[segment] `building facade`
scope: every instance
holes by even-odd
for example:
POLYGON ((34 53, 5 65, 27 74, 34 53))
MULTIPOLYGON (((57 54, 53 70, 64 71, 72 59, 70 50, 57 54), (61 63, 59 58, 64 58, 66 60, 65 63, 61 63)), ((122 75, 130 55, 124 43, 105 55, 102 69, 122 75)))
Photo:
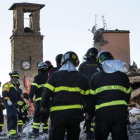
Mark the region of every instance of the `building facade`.
POLYGON ((130 49, 129 34, 130 32, 126 30, 117 30, 119 29, 113 30, 105 30, 102 28, 97 30, 94 36, 94 46, 98 48, 99 51, 107 51, 111 52, 116 60, 121 60, 126 63, 129 64, 130 64, 130 49))

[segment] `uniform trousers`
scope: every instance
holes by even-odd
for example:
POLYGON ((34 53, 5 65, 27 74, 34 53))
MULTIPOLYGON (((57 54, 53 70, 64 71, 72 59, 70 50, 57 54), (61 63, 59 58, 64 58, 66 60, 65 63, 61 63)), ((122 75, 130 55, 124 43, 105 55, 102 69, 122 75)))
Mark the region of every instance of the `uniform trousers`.
POLYGON ((0 107, 0 132, 2 132, 2 129, 4 121, 3 111, 0 107))
POLYGON ((48 119, 46 113, 42 113, 40 112, 41 106, 40 101, 37 101, 35 105, 35 108, 33 120, 33 131, 38 133, 40 128, 40 123, 42 123, 43 127, 43 132, 46 133, 47 133, 48 127, 47 121, 48 119))
POLYGON ((128 115, 126 106, 120 106, 122 105, 118 106, 105 107, 100 109, 96 111, 95 120, 95 140, 107 140, 110 132, 113 140, 128 140, 127 131, 127 129, 128 115))
POLYGON ((59 111, 55 112, 52 116, 51 114, 51 124, 49 136, 49 140, 64 140, 64 138, 66 130, 67 130, 67 140, 79 140, 80 128, 80 123, 82 119, 82 112, 78 110, 76 110, 78 111, 74 113, 66 111, 62 111, 61 114, 59 111))
POLYGON ((16 130, 17 126, 17 113, 16 102, 12 101, 11 100, 12 104, 11 106, 8 105, 6 100, 4 100, 4 105, 7 111, 7 123, 8 131, 12 130, 16 130))

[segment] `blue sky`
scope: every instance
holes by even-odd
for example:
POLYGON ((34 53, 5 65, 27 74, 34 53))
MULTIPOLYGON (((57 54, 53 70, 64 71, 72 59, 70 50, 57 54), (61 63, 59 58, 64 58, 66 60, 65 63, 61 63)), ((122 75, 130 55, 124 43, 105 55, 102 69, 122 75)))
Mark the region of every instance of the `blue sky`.
MULTIPOLYGON (((81 62, 82 62, 82 56, 86 52, 88 48, 92 47, 93 39, 92 41, 93 35, 87 30, 92 28, 95 23, 95 15, 97 15, 97 20, 98 28, 103 28, 103 23, 101 17, 103 15, 105 16, 107 27, 112 30, 118 29, 121 30, 130 30, 130 41, 131 61, 135 61, 140 68, 140 57, 139 59, 140 51, 139 43, 140 21, 139 16, 140 12, 139 8, 140 2, 139 0, 26 0, 30 3, 34 3, 45 4, 45 7, 42 9, 40 14, 41 32, 44 36, 43 47, 44 45, 44 53, 43 60, 50 60, 55 67, 55 56, 60 53, 64 53, 68 51, 73 51, 77 53, 81 62)), ((12 34, 13 22, 13 12, 8 10, 10 6, 14 3, 23 2, 27 2, 22 0, 4 0, 0 9, 0 18, 1 20, 0 25, 1 29, 0 38, 1 45, 0 58, 1 65, 0 80, 3 84, 10 79, 8 74, 11 70, 11 48, 10 39, 9 39, 12 34)))

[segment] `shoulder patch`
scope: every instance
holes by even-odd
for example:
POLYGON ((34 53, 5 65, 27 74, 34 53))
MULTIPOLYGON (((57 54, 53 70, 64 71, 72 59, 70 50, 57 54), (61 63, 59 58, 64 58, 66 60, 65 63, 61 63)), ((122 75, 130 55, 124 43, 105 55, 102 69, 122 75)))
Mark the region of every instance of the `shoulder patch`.
POLYGON ((9 92, 10 90, 10 82, 8 82, 4 84, 2 90, 2 91, 6 91, 9 92))

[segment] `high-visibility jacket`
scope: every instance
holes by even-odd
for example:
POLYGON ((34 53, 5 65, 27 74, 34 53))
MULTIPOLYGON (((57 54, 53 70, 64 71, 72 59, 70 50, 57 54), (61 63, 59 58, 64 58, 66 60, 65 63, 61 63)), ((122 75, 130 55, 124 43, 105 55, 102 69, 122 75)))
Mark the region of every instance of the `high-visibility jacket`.
POLYGON ((93 107, 93 111, 97 111, 106 107, 122 105, 127 106, 128 102, 129 103, 131 95, 131 88, 128 77, 125 73, 119 72, 120 71, 113 73, 105 73, 102 69, 101 71, 94 74, 91 79, 90 86, 90 93, 92 96, 93 107))
POLYGON ((20 110, 20 112, 23 116, 24 112, 24 111, 28 110, 29 106, 24 100, 23 97, 22 99, 20 95, 22 94, 22 89, 18 88, 17 89, 18 94, 19 98, 18 96, 18 102, 17 103, 20 110))
POLYGON ((18 87, 17 88, 18 96, 18 101, 22 101, 23 99, 21 97, 22 91, 23 90, 18 87))
POLYGON ((0 97, 0 110, 4 110, 5 109, 3 101, 3 98, 0 97))
POLYGON ((18 98, 18 94, 15 86, 11 81, 9 82, 8 82, 3 85, 2 92, 3 99, 10 100, 16 102, 17 102, 18 98))
POLYGON ((35 101, 41 101, 41 98, 43 90, 44 85, 47 81, 48 76, 47 75, 44 71, 43 73, 39 73, 39 74, 35 76, 33 83, 31 85, 30 93, 29 94, 29 98, 33 98, 34 94, 35 96, 35 101))
POLYGON ((47 82, 44 87, 41 104, 44 108, 47 108, 51 97, 51 102, 50 113, 58 112, 67 110, 75 110, 79 109, 81 110, 83 106, 83 99, 84 99, 87 105, 87 111, 90 115, 92 109, 91 108, 92 105, 90 96, 89 91, 89 85, 87 77, 77 71, 70 72, 64 71, 56 71, 58 72, 54 72, 47 82))
POLYGON ((4 121, 3 110, 5 109, 3 101, 3 100, 0 96, 0 131, 1 133, 4 121))
POLYGON ((98 72, 97 67, 98 69, 98 66, 96 62, 96 60, 88 60, 86 61, 81 64, 80 63, 79 70, 80 72, 88 77, 89 83, 91 79, 91 77, 94 73, 98 72))

